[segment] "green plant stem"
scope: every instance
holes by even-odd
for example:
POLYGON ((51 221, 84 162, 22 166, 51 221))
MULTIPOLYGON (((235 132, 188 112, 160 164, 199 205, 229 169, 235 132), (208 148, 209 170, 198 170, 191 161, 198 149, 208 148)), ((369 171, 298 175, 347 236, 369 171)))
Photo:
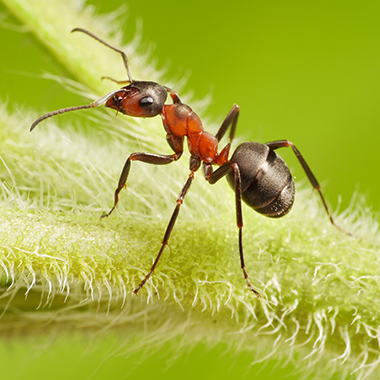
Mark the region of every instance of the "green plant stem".
MULTIPOLYGON (((30 135, 29 124, 38 115, 26 114, 23 119, 8 114, 4 107, 0 113, 1 155, 0 173, 2 189, 0 235, 0 297, 1 332, 39 333, 46 330, 46 324, 59 331, 68 327, 84 331, 105 329, 121 331, 126 334, 145 333, 162 341, 181 335, 193 343, 203 340, 228 342, 243 350, 252 350, 255 361, 271 355, 277 359, 291 358, 311 373, 354 372, 363 377, 374 375, 379 369, 379 244, 377 224, 356 204, 337 218, 337 222, 356 234, 355 238, 348 237, 331 226, 319 200, 310 196, 310 189, 299 191, 293 213, 282 220, 269 220, 244 207, 244 244, 247 268, 252 282, 264 297, 260 301, 247 289, 240 267, 238 253, 233 194, 225 183, 219 183, 212 188, 199 177, 187 198, 167 249, 154 275, 136 297, 131 293, 145 274, 157 252, 178 192, 187 177, 186 158, 169 168, 133 167, 133 181, 122 195, 119 211, 106 220, 98 220, 101 213, 109 208, 114 187, 126 152, 143 149, 155 152, 168 152, 160 120, 134 120, 118 118, 118 125, 114 127, 114 114, 100 110, 88 110, 97 122, 87 121, 84 128, 57 128, 53 119, 43 123, 30 135)), ((90 12, 77 3, 68 6, 66 1, 2 1, 38 37, 83 86, 100 97, 114 85, 97 80, 108 71, 117 77, 125 76, 119 57, 105 58, 104 47, 82 35, 69 35, 73 27, 87 28, 119 47, 120 41, 112 39, 106 23, 97 17, 96 24, 90 12), (115 73, 115 61, 121 70, 115 73)), ((142 64, 138 77, 149 77, 142 64)))

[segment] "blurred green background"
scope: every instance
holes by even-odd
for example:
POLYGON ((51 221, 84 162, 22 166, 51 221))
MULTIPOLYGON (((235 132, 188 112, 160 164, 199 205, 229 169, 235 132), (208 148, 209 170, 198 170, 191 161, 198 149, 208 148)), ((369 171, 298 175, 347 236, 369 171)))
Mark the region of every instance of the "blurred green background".
MULTIPOLYGON (((167 71, 167 80, 186 78, 187 84, 181 87, 185 99, 191 93, 196 100, 209 98, 210 104, 206 113, 201 113, 202 118, 220 124, 233 104, 238 103, 241 108, 237 134, 242 139, 263 142, 287 138, 297 145, 323 186, 324 194, 332 208, 342 210, 348 206, 355 191, 366 195, 367 204, 376 214, 380 207, 379 193, 380 189, 378 146, 380 119, 379 95, 380 81, 380 1, 248 1, 222 2, 204 1, 181 2, 170 0, 162 2, 90 0, 100 14, 123 8, 121 15, 124 24, 125 41, 133 39, 137 29, 141 35, 141 52, 151 51, 154 63, 167 71)), ((83 103, 83 99, 70 93, 54 82, 37 78, 40 73, 49 72, 64 76, 70 76, 33 37, 20 31, 15 20, 1 7, 1 37, 0 84, 2 100, 8 100, 10 109, 34 108, 43 113, 50 110, 83 103)), ((223 379, 240 378, 248 371, 248 378, 281 379, 287 377, 291 367, 277 369, 270 364, 256 377, 257 366, 252 370, 247 369, 252 358, 247 353, 238 358, 231 354, 224 355, 225 348, 219 345, 209 351, 202 347, 179 357, 168 369, 166 364, 170 356, 163 350, 132 371, 133 377, 176 378, 223 379)), ((47 362, 59 369, 55 379, 71 377, 84 379, 90 367, 102 358, 102 350, 87 355, 84 361, 68 368, 67 361, 74 363, 76 358, 80 358, 84 344, 79 341, 69 349, 63 344, 51 349, 57 354, 47 358, 46 352, 32 362, 27 358, 21 359, 25 364, 19 371, 19 377, 38 375, 47 362), (78 371, 79 377, 71 372, 78 371)), ((125 366, 131 367, 137 358, 109 359, 93 378, 104 378, 106 370, 113 371, 110 378, 123 378, 125 366)), ((281 154, 289 164, 297 181, 306 178, 291 151, 281 150, 281 154)), ((10 371, 25 350, 21 345, 3 353, 10 371)), ((24 127, 28 128, 30 121, 26 119, 24 127)))

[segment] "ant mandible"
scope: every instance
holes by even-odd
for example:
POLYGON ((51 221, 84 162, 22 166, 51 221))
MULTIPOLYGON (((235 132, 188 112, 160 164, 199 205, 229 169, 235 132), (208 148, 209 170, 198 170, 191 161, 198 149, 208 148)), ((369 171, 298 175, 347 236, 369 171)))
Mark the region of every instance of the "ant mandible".
POLYGON ((178 160, 183 152, 184 137, 186 137, 190 154, 190 173, 176 201, 176 205, 165 232, 161 247, 151 268, 134 292, 136 295, 154 271, 166 246, 178 216, 181 206, 194 178, 194 174, 203 162, 203 171, 205 178, 210 184, 214 184, 225 176, 235 192, 236 213, 241 267, 249 289, 260 299, 260 293, 254 289, 249 279, 245 266, 243 251, 242 232, 243 222, 241 200, 259 213, 272 218, 278 218, 287 214, 293 205, 295 189, 292 176, 287 165, 274 150, 284 147, 291 147, 304 170, 311 184, 318 192, 331 223, 340 230, 345 231, 335 224, 321 191, 319 184, 305 160, 294 144, 288 140, 275 141, 264 144, 256 142, 247 142, 240 144, 230 158, 228 158, 231 144, 235 133, 240 108, 235 104, 224 120, 215 136, 204 130, 200 117, 187 105, 182 103, 177 93, 168 87, 149 81, 136 81, 132 79, 126 54, 85 29, 75 28, 71 32, 81 32, 86 34, 111 49, 121 54, 128 77, 128 81, 118 81, 108 78, 118 83, 128 83, 128 85, 107 94, 90 104, 65 108, 48 113, 38 118, 30 127, 30 132, 44 119, 66 112, 82 109, 94 108, 104 104, 106 106, 131 117, 153 117, 160 114, 162 119, 167 141, 174 153, 170 155, 155 154, 142 152, 132 153, 125 162, 114 197, 114 204, 110 211, 100 217, 108 217, 114 210, 119 200, 119 193, 125 187, 132 160, 155 165, 166 165, 178 160), (218 144, 230 127, 229 142, 218 154, 218 144), (165 104, 168 93, 171 97, 174 104, 165 104), (212 165, 219 165, 218 169, 214 171, 212 165))

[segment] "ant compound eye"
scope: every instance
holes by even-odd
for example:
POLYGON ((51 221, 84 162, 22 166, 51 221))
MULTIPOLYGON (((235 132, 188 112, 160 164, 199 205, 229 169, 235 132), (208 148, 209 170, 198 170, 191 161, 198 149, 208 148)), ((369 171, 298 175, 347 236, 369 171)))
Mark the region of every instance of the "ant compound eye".
POLYGON ((153 104, 154 103, 154 99, 153 98, 149 96, 146 96, 142 98, 139 101, 139 105, 142 107, 147 107, 153 104))

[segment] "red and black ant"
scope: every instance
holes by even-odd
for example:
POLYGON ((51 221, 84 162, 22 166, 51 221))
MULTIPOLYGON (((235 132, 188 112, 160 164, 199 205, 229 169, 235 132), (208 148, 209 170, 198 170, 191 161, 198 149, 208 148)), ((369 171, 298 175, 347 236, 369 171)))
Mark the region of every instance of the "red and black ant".
POLYGON ((161 114, 168 144, 174 153, 170 155, 155 154, 142 152, 132 153, 125 162, 114 197, 114 205, 108 213, 100 217, 108 217, 114 210, 119 200, 119 193, 125 187, 132 160, 155 165, 166 165, 178 160, 183 152, 184 137, 186 137, 190 155, 190 173, 176 201, 176 206, 166 229, 160 250, 151 268, 134 292, 136 294, 144 285, 155 269, 167 244, 185 197, 194 178, 194 174, 203 162, 203 171, 205 178, 210 184, 214 184, 225 176, 235 192, 236 213, 241 267, 249 288, 260 298, 260 294, 251 285, 245 266, 243 253, 242 232, 243 223, 241 201, 261 214, 274 218, 282 217, 289 212, 293 204, 295 191, 293 179, 286 162, 274 151, 279 148, 291 147, 304 170, 311 184, 318 192, 331 223, 341 230, 335 223, 324 199, 318 182, 301 154, 294 144, 288 140, 275 141, 264 144, 256 142, 246 142, 239 145, 229 160, 230 147, 235 133, 240 108, 235 104, 224 120, 215 136, 204 130, 200 117, 187 105, 182 103, 177 93, 171 89, 154 82, 133 80, 130 71, 126 54, 88 31, 80 28, 75 28, 71 32, 81 32, 86 34, 113 50, 121 54, 128 77, 128 81, 117 81, 109 78, 118 83, 129 83, 128 85, 107 94, 90 104, 65 108, 48 113, 37 119, 31 126, 31 131, 43 120, 52 116, 71 111, 96 107, 105 104, 105 106, 132 117, 153 117, 161 114), (230 127, 229 143, 218 153, 218 144, 230 127), (168 93, 171 97, 174 104, 165 104, 168 93), (213 171, 213 165, 219 165, 218 170, 213 171))

